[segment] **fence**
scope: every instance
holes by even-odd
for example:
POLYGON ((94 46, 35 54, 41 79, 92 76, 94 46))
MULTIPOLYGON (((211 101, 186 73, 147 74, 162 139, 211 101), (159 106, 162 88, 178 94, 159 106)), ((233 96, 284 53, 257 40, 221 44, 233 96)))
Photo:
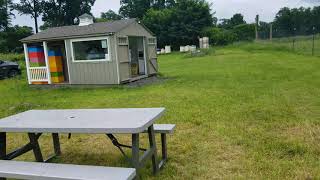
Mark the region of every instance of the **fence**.
POLYGON ((314 34, 316 35, 300 36, 284 37, 278 38, 274 38, 271 40, 269 39, 261 40, 257 41, 261 43, 266 43, 281 47, 286 49, 300 54, 316 56, 320 56, 320 34, 314 34))

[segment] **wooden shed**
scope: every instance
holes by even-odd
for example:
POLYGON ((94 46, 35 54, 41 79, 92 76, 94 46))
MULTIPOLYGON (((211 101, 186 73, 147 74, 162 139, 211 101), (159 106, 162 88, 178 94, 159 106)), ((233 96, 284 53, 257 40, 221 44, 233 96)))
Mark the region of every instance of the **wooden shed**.
POLYGON ((157 74, 158 70, 158 66, 156 52, 156 37, 139 21, 135 19, 126 19, 122 20, 98 23, 93 23, 93 17, 87 14, 79 17, 80 21, 79 25, 68 26, 51 28, 23 39, 21 40, 24 44, 25 58, 29 84, 112 84, 120 84, 141 79, 157 74))

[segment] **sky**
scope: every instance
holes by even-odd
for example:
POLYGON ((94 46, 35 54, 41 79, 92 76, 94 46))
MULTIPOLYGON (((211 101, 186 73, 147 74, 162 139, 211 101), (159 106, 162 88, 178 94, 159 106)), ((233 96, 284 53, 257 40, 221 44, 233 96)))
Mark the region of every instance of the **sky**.
MULTIPOLYGON (((212 4, 212 11, 215 12, 215 16, 219 19, 228 18, 232 17, 232 15, 236 13, 240 13, 244 15, 245 19, 248 23, 254 22, 255 17, 258 13, 260 16, 260 21, 271 22, 274 18, 279 9, 283 7, 291 7, 291 8, 304 6, 305 7, 311 7, 315 5, 320 5, 320 0, 206 0, 212 4)), ((92 13, 96 16, 100 16, 101 12, 105 12, 110 9, 115 10, 113 11, 118 12, 120 5, 120 0, 96 0, 96 2, 92 9, 92 13)), ((33 21, 30 16, 24 16, 26 15, 21 16, 16 13, 16 19, 13 20, 12 24, 17 25, 15 24, 21 25, 25 25, 33 27, 33 21)))

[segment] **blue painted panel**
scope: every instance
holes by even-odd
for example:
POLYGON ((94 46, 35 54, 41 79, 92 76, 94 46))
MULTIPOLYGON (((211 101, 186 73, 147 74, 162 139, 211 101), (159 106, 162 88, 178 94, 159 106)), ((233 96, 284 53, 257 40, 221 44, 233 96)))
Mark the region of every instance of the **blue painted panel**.
POLYGON ((43 48, 41 47, 31 46, 33 47, 28 47, 28 52, 32 53, 33 52, 44 52, 43 48))
POLYGON ((48 53, 49 58, 51 56, 62 56, 62 53, 60 51, 56 51, 50 50, 48 53))

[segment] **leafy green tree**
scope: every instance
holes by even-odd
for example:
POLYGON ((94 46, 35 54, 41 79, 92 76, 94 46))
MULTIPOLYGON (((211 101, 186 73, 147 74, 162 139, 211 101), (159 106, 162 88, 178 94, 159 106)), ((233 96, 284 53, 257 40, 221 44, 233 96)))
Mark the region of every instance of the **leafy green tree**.
POLYGON ((12 16, 14 15, 10 12, 10 8, 12 5, 12 0, 0 0, 0 30, 5 30, 9 27, 11 20, 11 16, 12 16))
POLYGON ((246 24, 246 20, 245 22, 244 17, 242 14, 238 13, 234 15, 233 16, 230 20, 230 23, 232 27, 238 26, 239 25, 246 24))
POLYGON ((41 29, 45 29, 49 27, 63 26, 68 25, 72 25, 74 24, 74 20, 83 14, 86 13, 90 14, 91 9, 95 2, 95 0, 49 0, 42 3, 43 11, 43 15, 42 19, 44 23, 44 24, 41 28, 41 29))
POLYGON ((158 10, 169 8, 173 7, 176 3, 176 1, 174 0, 120 0, 120 2, 121 6, 119 11, 121 16, 128 18, 137 18, 142 19, 148 11, 149 10, 152 8, 158 10))
POLYGON ((31 27, 23 26, 19 26, 17 25, 13 27, 8 27, 8 29, 6 31, 0 32, 0 52, 5 53, 11 52, 12 53, 19 53, 23 52, 23 49, 22 44, 19 40, 33 34, 32 28, 31 27))
POLYGON ((320 6, 315 6, 317 7, 309 8, 303 8, 305 7, 295 8, 291 9, 287 7, 282 8, 277 14, 274 21, 275 35, 276 36, 283 36, 304 35, 308 35, 312 34, 314 30, 313 29, 315 26, 316 32, 320 32, 320 6))
POLYGON ((119 11, 120 13, 123 17, 132 18, 138 18, 142 19, 143 17, 146 13, 151 7, 151 1, 153 0, 120 0, 120 2, 121 6, 119 11))
POLYGON ((176 0, 154 0, 154 2, 152 4, 152 8, 159 10, 160 9, 170 8, 174 6, 176 2, 174 1, 176 0))
POLYGON ((34 20, 35 26, 35 30, 37 34, 38 32, 38 18, 42 12, 42 0, 20 0, 20 2, 13 5, 13 8, 17 10, 21 15, 30 15, 34 20))
POLYGON ((104 22, 112 20, 118 20, 122 19, 122 16, 121 16, 115 12, 111 10, 108 11, 104 13, 101 13, 101 14, 100 18, 96 18, 96 21, 99 22, 104 22))
POLYGON ((242 14, 236 13, 238 14, 234 14, 232 18, 231 16, 231 19, 222 19, 220 24, 219 25, 220 28, 227 29, 231 29, 236 26, 238 25, 245 24, 246 24, 246 20, 245 22, 244 17, 242 14))
POLYGON ((187 45, 198 44, 198 38, 201 34, 202 28, 213 26, 213 17, 211 13, 211 5, 204 0, 177 0, 174 7, 160 10, 150 9, 144 17, 143 21, 146 26, 157 35, 159 47, 170 44, 176 49, 181 45, 187 45))

